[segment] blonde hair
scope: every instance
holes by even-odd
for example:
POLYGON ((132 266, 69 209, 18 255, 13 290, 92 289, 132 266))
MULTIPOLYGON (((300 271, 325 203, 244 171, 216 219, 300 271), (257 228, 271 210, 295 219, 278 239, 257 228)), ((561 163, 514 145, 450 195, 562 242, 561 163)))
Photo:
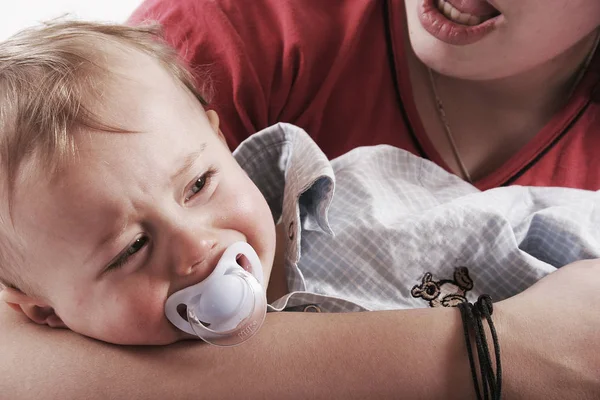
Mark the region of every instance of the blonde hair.
MULTIPOLYGON (((126 132, 120 128, 105 124, 88 106, 94 98, 95 89, 106 79, 108 70, 106 45, 140 51, 155 59, 171 74, 191 91, 202 105, 208 104, 197 88, 191 74, 180 61, 175 50, 165 43, 159 24, 151 24, 137 27, 76 21, 55 20, 20 32, 0 45, 0 168, 6 208, 9 215, 0 222, 0 226, 10 222, 11 200, 18 174, 26 159, 35 160, 37 168, 42 166, 53 175, 62 163, 77 153, 73 133, 81 127, 113 132, 126 132)), ((9 286, 18 286, 14 272, 11 280, 8 274, 9 260, 16 261, 17 255, 13 254, 9 257, 9 237, 4 231, 0 238, 0 281, 9 286)))

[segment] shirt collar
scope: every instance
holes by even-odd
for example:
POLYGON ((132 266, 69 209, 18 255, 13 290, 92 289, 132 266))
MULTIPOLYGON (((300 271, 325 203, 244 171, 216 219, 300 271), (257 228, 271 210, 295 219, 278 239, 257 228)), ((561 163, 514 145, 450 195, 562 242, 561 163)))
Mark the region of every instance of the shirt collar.
POLYGON ((279 123, 263 130, 246 139, 233 153, 237 161, 261 191, 271 209, 274 221, 281 221, 288 233, 289 242, 286 251, 286 260, 296 264, 300 256, 301 229, 321 231, 328 234, 333 234, 328 221, 327 213, 333 197, 335 182, 334 172, 330 162, 325 155, 305 131, 291 124, 279 123))

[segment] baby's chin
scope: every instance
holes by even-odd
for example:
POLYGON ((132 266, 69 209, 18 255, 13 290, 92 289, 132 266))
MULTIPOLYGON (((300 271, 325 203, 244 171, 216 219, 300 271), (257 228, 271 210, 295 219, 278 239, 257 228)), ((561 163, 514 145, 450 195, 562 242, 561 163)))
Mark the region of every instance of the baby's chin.
POLYGON ((174 328, 158 333, 155 332, 153 335, 146 335, 138 333, 129 335, 124 332, 107 334, 99 334, 76 332, 82 335, 107 343, 115 345, 132 346, 164 346, 187 340, 200 340, 196 336, 188 334, 174 328))
POLYGON ((150 337, 143 343, 139 343, 139 345, 161 346, 174 344, 180 342, 193 340, 197 341, 201 341, 201 339, 195 335, 192 335, 182 331, 173 328, 174 332, 169 332, 169 334, 161 335, 155 338, 150 337))
POLYGON ((182 337, 176 341, 198 341, 203 342, 198 336, 189 334, 184 332, 182 332, 182 337))
POLYGON ((183 331, 177 330, 179 329, 174 329, 175 332, 172 332, 172 335, 165 336, 164 338, 154 338, 156 339, 153 343, 151 338, 148 343, 144 343, 147 345, 168 345, 173 344, 179 342, 188 341, 192 341, 203 342, 198 336, 187 333, 183 331))

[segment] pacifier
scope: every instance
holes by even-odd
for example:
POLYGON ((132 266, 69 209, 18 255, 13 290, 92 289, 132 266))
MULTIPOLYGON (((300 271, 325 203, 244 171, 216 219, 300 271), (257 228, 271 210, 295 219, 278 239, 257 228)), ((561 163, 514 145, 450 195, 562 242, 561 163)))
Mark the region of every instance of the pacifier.
POLYGON ((172 294, 165 303, 165 314, 169 321, 178 328, 183 331, 196 336, 208 343, 219 346, 232 346, 240 344, 254 335, 262 325, 265 318, 267 305, 266 294, 263 284, 263 272, 261 263, 255 251, 248 243, 238 242, 233 244, 226 249, 214 270, 207 278, 200 282, 172 294), (244 256, 249 263, 246 267, 249 271, 240 266, 237 261, 240 256, 244 256), (187 310, 187 320, 177 311, 180 306, 185 306, 187 310))

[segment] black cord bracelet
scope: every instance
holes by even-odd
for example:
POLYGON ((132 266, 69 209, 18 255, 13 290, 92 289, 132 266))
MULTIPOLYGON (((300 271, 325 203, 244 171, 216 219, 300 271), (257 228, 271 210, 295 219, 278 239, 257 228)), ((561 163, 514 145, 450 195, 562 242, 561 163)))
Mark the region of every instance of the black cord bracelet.
POLYGON ((461 315, 465 340, 476 396, 478 400, 499 400, 501 396, 502 371, 501 368, 500 349, 497 334, 491 316, 493 312, 493 306, 490 296, 485 294, 480 296, 475 304, 464 302, 458 305, 461 315), (492 360, 486 338, 483 322, 484 317, 487 322, 491 333, 494 349, 495 360, 496 362, 495 375, 492 365, 492 360), (481 391, 476 369, 474 356, 471 344, 471 331, 474 336, 478 359, 481 379, 481 391))

